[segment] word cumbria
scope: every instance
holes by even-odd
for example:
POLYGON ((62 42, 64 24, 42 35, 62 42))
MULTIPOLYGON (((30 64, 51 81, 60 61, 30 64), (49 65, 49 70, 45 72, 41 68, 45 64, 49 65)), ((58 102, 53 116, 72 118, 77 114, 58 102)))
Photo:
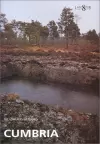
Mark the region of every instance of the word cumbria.
POLYGON ((4 136, 7 137, 31 137, 35 138, 36 137, 55 137, 53 136, 58 137, 58 134, 56 130, 51 130, 53 131, 47 130, 25 130, 27 131, 23 130, 16 130, 16 131, 8 129, 9 130, 5 130, 4 132, 4 136))

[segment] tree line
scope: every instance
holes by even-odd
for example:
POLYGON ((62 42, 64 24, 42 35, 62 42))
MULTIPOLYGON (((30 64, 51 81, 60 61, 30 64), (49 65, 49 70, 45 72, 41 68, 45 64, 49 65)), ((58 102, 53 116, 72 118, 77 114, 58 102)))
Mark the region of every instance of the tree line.
MULTIPOLYGON (((38 21, 31 20, 31 22, 26 22, 13 20, 10 22, 8 22, 8 19, 7 19, 5 14, 1 13, 0 16, 0 34, 1 44, 18 44, 20 43, 34 45, 40 45, 40 43, 45 44, 45 43, 48 39, 53 41, 56 39, 60 39, 58 38, 63 37, 66 41, 66 47, 68 47, 68 45, 69 37, 72 41, 80 37, 80 31, 79 27, 77 23, 75 23, 75 16, 72 10, 72 9, 64 7, 58 20, 58 22, 56 22, 53 20, 49 21, 49 23, 45 26, 44 26, 38 21)), ((99 37, 96 32, 95 30, 89 30, 85 36, 86 39, 90 41, 98 43, 99 37)))

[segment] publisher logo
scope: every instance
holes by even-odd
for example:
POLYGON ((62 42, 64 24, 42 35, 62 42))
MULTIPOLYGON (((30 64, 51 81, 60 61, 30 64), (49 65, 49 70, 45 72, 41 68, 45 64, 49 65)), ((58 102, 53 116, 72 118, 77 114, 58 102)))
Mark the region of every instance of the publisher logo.
POLYGON ((76 11, 77 10, 81 10, 84 11, 92 9, 91 8, 91 6, 81 5, 83 6, 75 6, 76 11))

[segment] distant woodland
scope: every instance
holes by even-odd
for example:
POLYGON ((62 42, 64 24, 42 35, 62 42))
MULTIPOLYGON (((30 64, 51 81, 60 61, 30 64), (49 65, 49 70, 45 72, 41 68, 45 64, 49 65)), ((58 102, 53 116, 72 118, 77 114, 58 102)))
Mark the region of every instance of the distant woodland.
POLYGON ((84 39, 93 44, 99 45, 100 33, 98 35, 95 30, 96 29, 90 30, 87 33, 83 34, 80 33, 80 29, 76 21, 77 21, 78 17, 73 13, 72 9, 64 7, 61 13, 57 22, 56 22, 53 20, 49 21, 47 25, 43 26, 41 22, 37 21, 31 20, 31 22, 16 21, 15 19, 10 22, 8 22, 8 20, 6 16, 6 14, 2 13, 0 15, 0 37, 1 45, 36 45, 40 46, 45 45, 53 45, 54 43, 58 43, 63 44, 64 42, 67 48, 68 46, 68 44, 76 44, 77 40, 82 39, 84 39))

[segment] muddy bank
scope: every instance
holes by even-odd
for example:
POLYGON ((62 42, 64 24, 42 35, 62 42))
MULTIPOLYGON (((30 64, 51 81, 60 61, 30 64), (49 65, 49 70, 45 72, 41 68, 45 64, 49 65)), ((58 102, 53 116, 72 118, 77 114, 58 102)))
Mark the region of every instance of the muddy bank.
POLYGON ((59 144, 58 143, 62 144, 69 143, 69 144, 74 143, 84 144, 89 143, 99 143, 99 120, 98 116, 88 113, 79 113, 72 110, 63 109, 62 107, 57 107, 47 106, 43 104, 30 102, 31 101, 21 100, 18 95, 12 94, 4 95, 4 94, 0 96, 0 97, 1 125, 0 124, 1 132, 1 137, 2 143, 6 142, 13 143, 39 143, 50 143, 48 144, 55 143, 59 144), (47 138, 41 137, 43 138, 19 138, 21 137, 15 138, 5 138, 3 134, 3 133, 5 129, 15 129, 13 130, 21 129, 25 130, 30 129, 35 129, 39 130, 42 129, 47 130, 51 130, 56 129, 59 136, 57 139, 57 137, 47 138))
POLYGON ((1 75, 0 76, 1 78, 5 78, 16 75, 16 76, 27 77, 33 79, 45 81, 50 82, 62 83, 71 85, 80 86, 88 86, 92 87, 95 91, 98 91, 99 87, 99 67, 98 63, 94 61, 86 62, 82 62, 70 60, 67 58, 59 56, 19 56, 3 55, 2 57, 1 55, 0 66, 0 71, 1 75))

